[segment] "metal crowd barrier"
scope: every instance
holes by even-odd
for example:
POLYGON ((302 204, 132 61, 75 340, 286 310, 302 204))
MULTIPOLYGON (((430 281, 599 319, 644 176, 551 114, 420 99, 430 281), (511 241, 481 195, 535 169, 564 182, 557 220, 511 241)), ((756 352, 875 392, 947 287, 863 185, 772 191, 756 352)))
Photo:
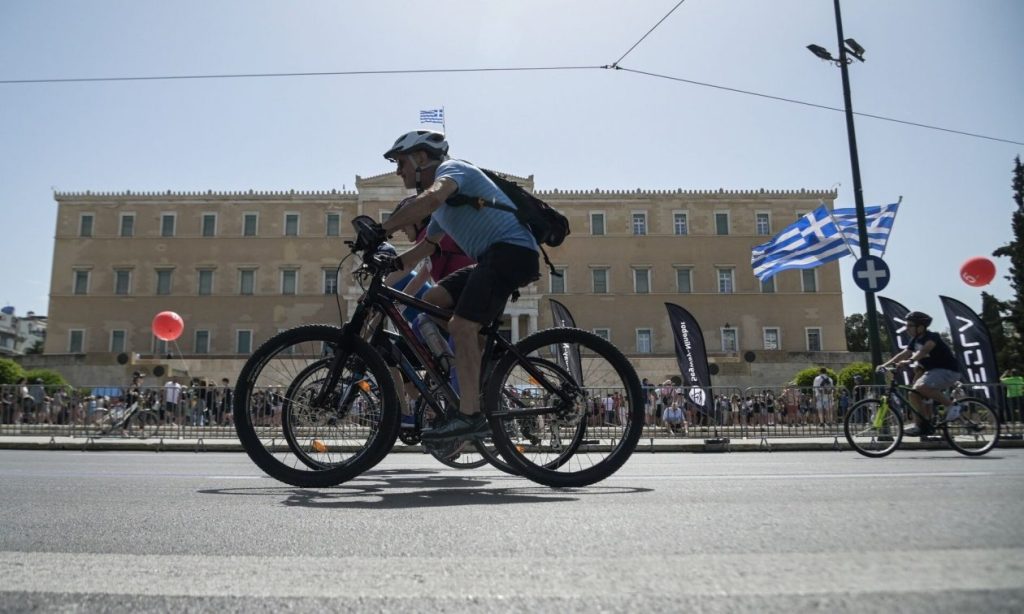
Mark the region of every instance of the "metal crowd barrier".
MULTIPOLYGON (((194 441, 200 449, 206 440, 232 440, 237 438, 232 422, 232 389, 218 386, 185 386, 178 393, 168 392, 161 386, 139 388, 139 410, 147 415, 145 429, 103 431, 110 419, 127 410, 128 386, 99 386, 74 389, 29 384, 27 396, 19 385, 0 385, 0 436, 70 437, 87 442, 102 438, 140 439, 149 441, 178 440, 194 441)), ((672 440, 697 441, 726 447, 733 440, 758 440, 768 450, 773 441, 813 438, 843 442, 842 423, 844 413, 860 399, 880 394, 883 387, 859 386, 851 391, 838 386, 828 395, 809 387, 786 386, 741 388, 722 386, 703 388, 672 387, 670 394, 663 396, 664 387, 656 386, 645 391, 645 424, 642 437, 653 447, 656 440, 663 444, 672 440), (683 419, 675 420, 677 407, 683 419)), ((1003 420, 1003 438, 1020 439, 1024 433, 1024 396, 1009 397, 1007 387, 1001 383, 965 384, 967 394, 984 398, 998 410, 1003 420)), ((588 428, 596 435, 616 432, 625 411, 606 401, 607 396, 595 395, 587 413, 588 428)))

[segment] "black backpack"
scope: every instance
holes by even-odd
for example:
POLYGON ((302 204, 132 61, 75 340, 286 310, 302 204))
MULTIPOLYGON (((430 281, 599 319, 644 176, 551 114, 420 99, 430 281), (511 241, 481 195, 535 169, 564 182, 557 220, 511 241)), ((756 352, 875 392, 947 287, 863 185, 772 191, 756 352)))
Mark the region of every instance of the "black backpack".
POLYGON ((514 213, 519 221, 528 228, 540 247, 545 261, 553 275, 560 276, 555 270, 543 248, 544 245, 556 247, 562 244, 566 236, 570 234, 570 229, 568 219, 545 202, 527 191, 517 183, 491 171, 481 168, 480 170, 516 205, 515 209, 500 203, 461 193, 449 198, 447 202, 453 206, 471 205, 478 210, 485 206, 514 213))

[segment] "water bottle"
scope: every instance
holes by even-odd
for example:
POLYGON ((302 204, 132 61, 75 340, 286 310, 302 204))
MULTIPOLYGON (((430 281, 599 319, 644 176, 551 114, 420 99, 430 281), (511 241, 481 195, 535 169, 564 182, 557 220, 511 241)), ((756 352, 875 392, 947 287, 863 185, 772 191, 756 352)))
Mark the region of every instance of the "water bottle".
POLYGON ((447 341, 443 337, 437 324, 426 314, 421 314, 416 317, 415 324, 416 328, 420 336, 431 352, 437 359, 444 373, 451 373, 454 362, 454 355, 447 341))

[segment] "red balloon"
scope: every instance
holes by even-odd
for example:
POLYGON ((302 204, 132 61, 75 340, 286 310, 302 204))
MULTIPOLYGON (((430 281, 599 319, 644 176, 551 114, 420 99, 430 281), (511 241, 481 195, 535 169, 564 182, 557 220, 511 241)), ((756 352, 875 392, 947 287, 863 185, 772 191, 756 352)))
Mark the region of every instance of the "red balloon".
POLYGON ((182 334, 184 327, 184 321, 178 314, 172 311, 164 311, 157 314, 154 318, 151 326, 153 334, 160 339, 166 341, 172 341, 178 338, 182 334))
POLYGON ((987 285, 994 279, 996 272, 996 268, 994 262, 988 258, 979 256, 971 258, 964 262, 960 270, 960 275, 963 281, 970 286, 979 287, 987 285))

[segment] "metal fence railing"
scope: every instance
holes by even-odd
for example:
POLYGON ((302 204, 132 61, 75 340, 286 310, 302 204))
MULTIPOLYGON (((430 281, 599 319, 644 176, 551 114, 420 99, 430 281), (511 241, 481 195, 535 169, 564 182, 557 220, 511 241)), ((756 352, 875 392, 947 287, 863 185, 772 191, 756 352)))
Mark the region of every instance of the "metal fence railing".
MULTIPOLYGON (((0 386, 0 436, 70 437, 91 440, 105 437, 150 440, 176 439, 200 441, 237 439, 232 420, 232 388, 199 384, 180 388, 99 386, 77 389, 30 384, 0 386), (128 424, 118 424, 130 407, 140 418, 128 424)), ((645 424, 642 438, 652 440, 703 440, 710 443, 736 439, 759 439, 768 447, 773 440, 797 438, 822 438, 843 441, 842 419, 846 411, 859 399, 879 394, 881 388, 861 385, 850 391, 839 387, 825 393, 809 387, 778 386, 741 389, 734 387, 687 388, 674 386, 667 395, 661 386, 645 391, 645 424)), ((1006 440, 1020 439, 1024 431, 1024 397, 1010 397, 1004 384, 989 383, 965 386, 969 395, 985 397, 1002 415, 1006 440)), ((618 425, 624 415, 623 409, 596 398, 587 415, 588 428, 596 433, 618 425)))

